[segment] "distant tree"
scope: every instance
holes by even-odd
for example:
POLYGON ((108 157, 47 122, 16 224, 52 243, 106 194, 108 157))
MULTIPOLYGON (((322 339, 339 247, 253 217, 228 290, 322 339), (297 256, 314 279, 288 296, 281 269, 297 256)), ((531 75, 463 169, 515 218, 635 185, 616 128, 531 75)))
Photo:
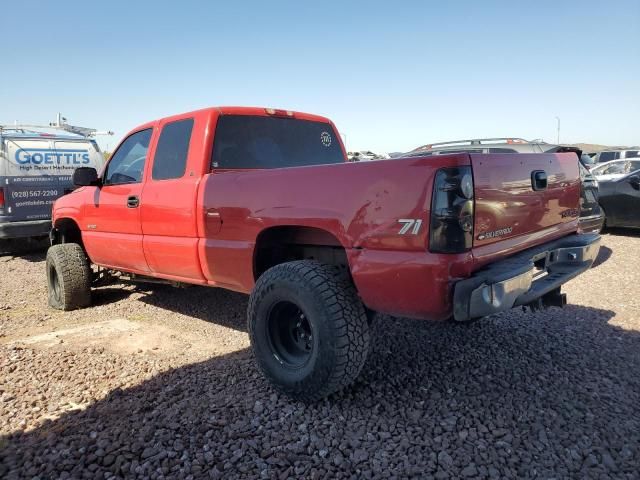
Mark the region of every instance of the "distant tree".
POLYGON ((109 158, 111 154, 111 152, 103 151, 102 154, 105 161, 107 161, 109 158))

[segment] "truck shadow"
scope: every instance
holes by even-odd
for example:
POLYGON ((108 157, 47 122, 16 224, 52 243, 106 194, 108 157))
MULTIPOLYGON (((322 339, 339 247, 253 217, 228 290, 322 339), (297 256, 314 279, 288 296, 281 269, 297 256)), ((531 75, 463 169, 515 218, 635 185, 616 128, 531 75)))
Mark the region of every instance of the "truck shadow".
POLYGON ((377 324, 370 356, 356 385, 313 406, 296 403, 275 392, 258 372, 248 349, 161 373, 135 387, 112 392, 83 411, 74 411, 25 433, 15 432, 0 439, 0 476, 10 479, 22 476, 48 478, 67 470, 71 477, 146 476, 161 470, 166 477, 184 475, 219 478, 259 477, 264 470, 268 478, 296 477, 311 477, 311 468, 322 469, 328 478, 344 475, 387 477, 390 471, 399 476, 430 476, 440 469, 457 479, 466 466, 495 467, 502 477, 586 477, 592 461, 602 476, 637 472, 640 455, 640 356, 640 334, 611 325, 612 311, 570 305, 565 310, 551 309, 534 315, 516 311, 464 326, 381 317, 377 324), (43 467, 33 467, 37 458, 43 460, 43 467))
POLYGON ((13 239, 11 240, 0 240, 0 257, 18 257, 26 260, 30 262, 40 262, 45 260, 49 243, 48 239, 44 240, 13 239))
POLYGON ((139 300, 150 305, 177 313, 191 316, 207 322, 214 323, 243 332, 247 332, 246 319, 246 313, 248 301, 247 295, 219 288, 192 286, 184 288, 177 288, 167 285, 139 284, 136 290, 144 294, 139 300))
POLYGON ((640 237, 640 229, 625 228, 615 227, 607 227, 604 233, 616 236, 635 237, 640 237))

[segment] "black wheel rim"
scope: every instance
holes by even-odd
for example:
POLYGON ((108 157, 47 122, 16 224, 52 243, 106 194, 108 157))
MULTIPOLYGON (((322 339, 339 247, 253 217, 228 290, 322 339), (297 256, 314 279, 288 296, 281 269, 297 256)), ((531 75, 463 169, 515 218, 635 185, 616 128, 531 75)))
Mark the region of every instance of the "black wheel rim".
POLYGON ((60 287, 57 272, 54 266, 50 265, 48 268, 48 272, 50 291, 53 300, 58 303, 60 302, 60 287))
POLYGON ((274 355, 280 363, 290 367, 297 368, 304 366, 312 356, 314 348, 314 341, 312 327, 307 317, 301 309, 292 302, 283 301, 276 304, 270 309, 267 322, 267 332, 270 346, 274 355))

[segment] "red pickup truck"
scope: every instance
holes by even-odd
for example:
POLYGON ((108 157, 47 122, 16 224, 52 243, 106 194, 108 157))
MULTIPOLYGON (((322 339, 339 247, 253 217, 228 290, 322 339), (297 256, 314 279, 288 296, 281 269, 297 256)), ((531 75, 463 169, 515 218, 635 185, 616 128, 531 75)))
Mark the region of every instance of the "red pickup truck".
POLYGON ((353 382, 364 364, 369 346, 369 324, 375 312, 424 319, 466 321, 519 306, 564 305, 560 285, 589 268, 600 250, 598 234, 577 235, 581 178, 575 154, 456 154, 347 164, 344 146, 332 121, 319 116, 273 109, 225 107, 204 109, 151 122, 132 130, 119 145, 99 176, 93 168, 79 168, 73 175, 77 190, 57 200, 53 208, 52 245, 46 256, 50 306, 65 310, 90 306, 94 270, 122 272, 132 278, 220 287, 250 294, 247 324, 256 361, 271 383, 292 397, 309 401, 321 398, 353 382))

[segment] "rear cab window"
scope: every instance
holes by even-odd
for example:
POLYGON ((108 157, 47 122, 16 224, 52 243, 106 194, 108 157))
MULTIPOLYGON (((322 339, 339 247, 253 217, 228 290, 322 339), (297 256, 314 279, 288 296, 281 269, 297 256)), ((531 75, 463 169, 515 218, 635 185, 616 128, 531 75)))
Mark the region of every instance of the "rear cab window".
POLYGON ((190 140, 194 122, 195 121, 191 118, 168 123, 164 125, 158 141, 154 158, 152 172, 152 180, 158 180, 175 179, 180 178, 185 174, 190 140))
POLYGON ((218 119, 214 141, 211 166, 215 169, 266 169, 344 163, 345 159, 337 134, 329 123, 290 118, 241 115, 223 115, 218 119))

